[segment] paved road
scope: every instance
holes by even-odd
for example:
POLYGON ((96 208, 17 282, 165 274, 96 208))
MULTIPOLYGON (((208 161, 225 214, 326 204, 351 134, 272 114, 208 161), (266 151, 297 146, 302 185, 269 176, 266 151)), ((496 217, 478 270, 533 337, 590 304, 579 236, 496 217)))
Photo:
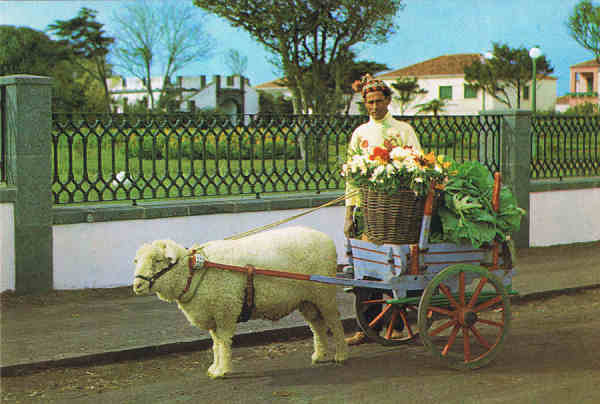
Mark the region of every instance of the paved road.
POLYGON ((6 377, 2 379, 2 403, 65 403, 259 403, 269 402, 294 403, 507 403, 600 403, 600 351, 597 346, 600 323, 600 288, 580 292, 529 301, 513 306, 513 324, 508 343, 494 362, 482 369, 468 372, 451 370, 436 361, 422 345, 416 343, 392 348, 369 344, 351 348, 350 357, 344 365, 326 364, 310 366, 311 339, 303 339, 256 346, 238 347, 233 350, 235 372, 223 380, 211 381, 205 373, 211 358, 210 350, 156 356, 152 358, 77 368, 56 368, 26 376, 6 377))
MULTIPOLYGON (((159 350, 171 352, 197 348, 205 348, 210 345, 210 339, 205 331, 191 327, 176 305, 163 302, 154 296, 133 296, 129 287, 112 290, 88 290, 68 292, 55 292, 39 297, 8 298, 2 297, 0 324, 1 331, 0 364, 4 373, 40 363, 69 364, 136 356, 143 356, 152 351, 159 350)), ((517 273, 514 279, 514 288, 524 295, 600 284, 600 240, 599 242, 561 246, 522 249, 518 250, 517 273)), ((277 322, 253 320, 238 326, 236 338, 240 341, 259 338, 269 340, 273 334, 281 336, 294 335, 301 329, 305 334, 309 332, 299 312, 293 314, 277 322)), ((343 293, 340 288, 338 303, 342 317, 348 320, 347 324, 354 324, 354 295, 343 293)))

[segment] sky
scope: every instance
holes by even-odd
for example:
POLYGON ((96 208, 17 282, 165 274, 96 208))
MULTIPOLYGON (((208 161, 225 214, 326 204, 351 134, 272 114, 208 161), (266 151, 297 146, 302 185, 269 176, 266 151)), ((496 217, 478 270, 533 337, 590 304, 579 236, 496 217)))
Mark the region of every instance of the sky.
MULTIPOLYGON (((595 58, 593 54, 579 45, 569 35, 565 23, 579 0, 404 0, 405 8, 396 16, 398 29, 385 44, 361 44, 356 48, 359 58, 384 63, 393 70, 403 68, 438 56, 462 53, 484 53, 491 50, 493 41, 506 44, 512 48, 539 46, 555 70, 552 75, 557 78, 557 96, 569 93, 569 66, 595 58)), ((281 77, 281 73, 270 62, 272 55, 259 43, 251 38, 245 31, 233 27, 225 20, 208 14, 205 28, 214 37, 216 48, 211 58, 188 66, 176 75, 229 75, 224 56, 226 50, 233 49, 248 57, 248 67, 245 75, 250 79, 251 85, 257 85, 281 77)), ((27 1, 13 0, 0 0, 0 25, 24 26, 42 31, 57 20, 65 20, 73 18, 83 6, 96 10, 98 21, 104 24, 108 35, 114 30, 114 15, 122 9, 124 4, 133 0, 27 1)))

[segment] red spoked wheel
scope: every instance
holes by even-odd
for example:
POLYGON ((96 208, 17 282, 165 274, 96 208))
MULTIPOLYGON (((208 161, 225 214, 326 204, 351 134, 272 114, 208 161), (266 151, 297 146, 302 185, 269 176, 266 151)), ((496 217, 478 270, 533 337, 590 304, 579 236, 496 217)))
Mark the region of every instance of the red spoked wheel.
POLYGON ((369 338, 382 345, 389 346, 404 344, 414 340, 418 335, 417 319, 418 315, 418 308, 416 305, 402 304, 390 304, 385 301, 392 299, 391 292, 377 289, 363 288, 358 288, 354 291, 356 296, 355 303, 355 308, 358 322, 361 328, 369 338))
POLYGON ((484 366, 496 357, 506 339, 510 326, 510 301, 501 280, 483 267, 465 264, 459 264, 448 267, 435 276, 424 291, 419 305, 418 322, 421 338, 425 346, 433 353, 434 357, 453 369, 474 369, 484 366))

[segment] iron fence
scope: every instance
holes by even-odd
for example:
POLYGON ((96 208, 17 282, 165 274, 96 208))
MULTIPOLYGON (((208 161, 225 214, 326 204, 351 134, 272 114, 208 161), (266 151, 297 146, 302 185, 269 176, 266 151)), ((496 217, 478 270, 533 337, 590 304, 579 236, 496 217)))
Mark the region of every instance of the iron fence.
POLYGON ((585 176, 600 176, 600 117, 596 116, 533 116, 531 130, 531 177, 540 179, 585 176))
MULTIPOLYGON (((211 116, 195 116, 188 114, 150 115, 80 115, 54 114, 52 136, 53 148, 53 197, 56 204, 87 202, 216 196, 286 192, 335 190, 344 188, 344 180, 339 174, 346 155, 346 146, 355 127, 367 120, 365 116, 276 115, 211 116)), ((415 129, 425 150, 447 155, 458 161, 479 160, 492 171, 499 170, 500 152, 500 116, 418 116, 398 118, 409 122, 415 129)))

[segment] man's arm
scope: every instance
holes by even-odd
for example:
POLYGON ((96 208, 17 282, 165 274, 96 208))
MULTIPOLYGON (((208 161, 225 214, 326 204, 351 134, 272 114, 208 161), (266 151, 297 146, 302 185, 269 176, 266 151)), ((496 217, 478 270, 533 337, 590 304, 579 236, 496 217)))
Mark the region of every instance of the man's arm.
POLYGON ((353 205, 347 205, 346 208, 344 224, 344 233, 346 237, 353 237, 354 235, 354 224, 353 215, 355 206, 353 205))

